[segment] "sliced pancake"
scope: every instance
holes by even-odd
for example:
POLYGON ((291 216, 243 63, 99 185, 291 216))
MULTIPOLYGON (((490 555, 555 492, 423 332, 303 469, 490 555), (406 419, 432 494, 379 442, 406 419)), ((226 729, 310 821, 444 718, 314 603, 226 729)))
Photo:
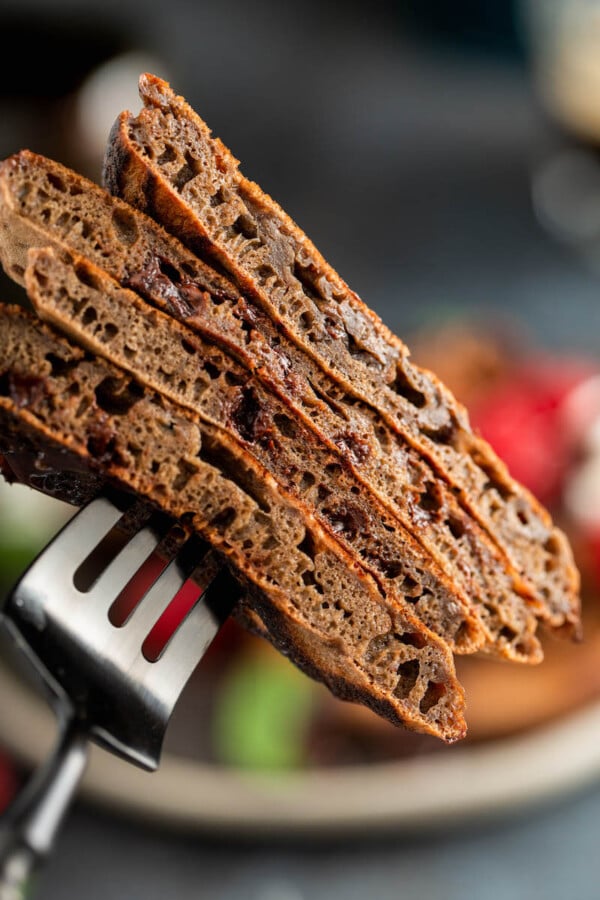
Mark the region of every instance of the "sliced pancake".
MULTIPOLYGON (((485 641, 489 649, 513 659, 538 660, 540 653, 538 641, 533 639, 533 613, 544 621, 552 618, 547 605, 534 598, 527 582, 512 570, 483 529, 467 515, 448 486, 414 448, 377 416, 370 406, 354 399, 351 404, 336 382, 323 375, 311 359, 276 329, 271 320, 155 223, 85 179, 54 162, 24 151, 4 163, 0 170, 0 251, 6 271, 22 282, 28 246, 51 245, 83 254, 121 283, 134 288, 155 305, 182 319, 188 328, 224 349, 285 403, 303 425, 316 435, 330 452, 338 454, 344 470, 352 473, 364 497, 366 487, 404 529, 410 530, 434 568, 441 568, 451 583, 448 589, 467 624, 458 634, 446 633, 458 652, 470 652, 485 641), (484 628, 478 635, 472 617, 479 618, 484 628)), ((397 562, 384 556, 383 569, 395 569, 397 562)), ((560 628, 565 625, 566 616, 550 623, 560 628)))
POLYGON ((220 268, 318 368, 312 386, 326 399, 349 406, 358 400, 423 457, 439 478, 445 480, 462 508, 487 534, 511 571, 520 591, 531 596, 548 625, 574 634, 579 620, 578 577, 566 539, 533 496, 513 480, 490 446, 471 431, 466 411, 432 373, 412 365, 406 347, 334 272, 307 238, 275 202, 239 172, 237 161, 193 110, 160 79, 148 74, 140 79, 141 96, 146 106, 136 118, 125 112, 116 123, 106 152, 105 181, 111 191, 154 217, 196 253, 220 268))
POLYGON ((372 577, 308 514, 303 515, 280 493, 275 482, 247 455, 237 455, 229 436, 152 390, 109 362, 93 357, 18 308, 0 307, 0 452, 6 455, 19 450, 21 440, 36 448, 43 475, 44 454, 70 453, 83 466, 124 486, 186 522, 223 555, 247 590, 247 603, 254 609, 275 645, 341 697, 360 700, 393 721, 452 741, 464 735, 464 698, 454 673, 453 658, 445 642, 391 602, 372 577))
MULTIPOLYGON (((447 575, 431 560, 426 559, 410 531, 400 526, 370 492, 361 489, 338 455, 325 448, 304 425, 291 417, 288 408, 256 382, 249 383, 247 372, 230 357, 147 304, 82 258, 63 261, 51 250, 32 250, 26 274, 28 293, 39 316, 67 333, 77 344, 118 364, 147 385, 197 414, 204 421, 227 431, 239 453, 250 453, 301 510, 314 517, 377 580, 388 596, 402 607, 407 605, 429 628, 447 640, 453 651, 475 649, 480 629, 468 606, 459 606, 447 575)), ((481 617, 489 643, 505 656, 531 661, 539 659, 541 650, 535 635, 537 622, 534 614, 521 602, 511 604, 510 583, 504 588, 501 579, 485 578, 489 568, 482 557, 480 571, 471 573, 473 587, 487 602, 481 605, 481 617)))

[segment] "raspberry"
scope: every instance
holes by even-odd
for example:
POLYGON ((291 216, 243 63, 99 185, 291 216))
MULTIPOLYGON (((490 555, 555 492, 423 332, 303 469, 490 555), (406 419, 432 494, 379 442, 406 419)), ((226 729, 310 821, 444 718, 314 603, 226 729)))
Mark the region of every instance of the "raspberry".
POLYGON ((511 376, 487 395, 483 403, 471 411, 471 418, 474 426, 506 463, 513 477, 524 484, 543 502, 549 504, 557 501, 572 458, 576 436, 571 429, 565 426, 565 405, 572 391, 586 379, 597 372, 591 365, 577 360, 541 357, 518 367, 511 376))

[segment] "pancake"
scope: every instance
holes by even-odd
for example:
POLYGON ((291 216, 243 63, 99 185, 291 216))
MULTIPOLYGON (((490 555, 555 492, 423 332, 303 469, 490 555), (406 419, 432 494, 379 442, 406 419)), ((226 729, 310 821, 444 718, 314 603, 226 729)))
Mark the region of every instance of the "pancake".
POLYGON ((579 620, 578 579, 567 540, 553 525, 546 511, 527 490, 515 482, 489 445, 471 431, 466 411, 433 374, 412 364, 406 347, 341 279, 298 227, 274 201, 240 172, 236 159, 191 107, 160 78, 146 73, 140 80, 140 93, 145 107, 136 118, 125 111, 116 122, 107 148, 104 177, 109 190, 156 218, 195 252, 225 273, 316 363, 323 374, 333 378, 348 396, 364 403, 423 456, 450 487, 461 507, 487 534, 510 567, 520 592, 538 604, 546 624, 574 635, 579 620))
POLYGON ((339 277, 278 205, 240 173, 236 160, 181 97, 152 75, 140 79, 144 108, 137 118, 123 112, 109 137, 105 169, 106 190, 58 163, 24 150, 0 164, 0 260, 7 273, 26 288, 30 312, 0 305, 0 449, 4 474, 77 501, 114 484, 156 506, 208 541, 243 589, 236 615, 339 697, 361 702, 395 723, 454 742, 465 734, 464 693, 456 676, 454 655, 481 652, 525 664, 542 660, 541 629, 572 638, 580 631, 579 579, 567 539, 532 495, 513 479, 489 445, 471 430, 466 410, 434 374, 411 363, 408 349, 339 277))
MULTIPOLYGON (((328 377, 251 302, 150 219, 82 177, 52 161, 24 151, 0 166, 0 251, 6 271, 23 282, 28 247, 53 245, 62 252, 75 252, 170 315, 212 345, 219 347, 253 374, 256 390, 259 382, 290 409, 286 416, 313 435, 295 447, 317 446, 339 457, 338 464, 366 503, 397 523, 386 526, 390 535, 398 530, 419 546, 425 565, 443 572, 450 603, 420 599, 419 579, 409 589, 410 599, 430 626, 448 639, 456 653, 472 652, 480 647, 515 660, 534 662, 542 657, 535 631, 537 619, 546 619, 547 607, 536 601, 485 532, 462 507, 446 481, 404 438, 393 431, 369 405, 348 397, 332 378, 328 377), (444 608, 458 610, 444 628, 444 608)), ((374 552, 366 548, 383 578, 402 571, 401 558, 387 549, 374 552)), ((335 527, 340 537, 357 521, 355 497, 350 497, 335 527)), ((124 335, 123 322, 109 326, 111 335, 124 335)), ((317 474, 312 492, 318 489, 322 478, 317 474)), ((294 467, 296 476, 307 466, 294 467)))
POLYGON ((235 457, 235 481, 228 463, 231 445, 226 436, 158 393, 148 389, 109 362, 93 357, 22 310, 0 306, 0 451, 11 469, 11 458, 34 454, 39 481, 51 475, 62 453, 77 461, 60 463, 60 470, 88 469, 154 503, 163 511, 183 521, 220 552, 244 587, 246 602, 263 624, 272 642, 308 673, 324 682, 338 696, 363 702, 395 722, 452 741, 464 735, 464 700, 447 644, 385 597, 374 580, 311 518, 300 514, 248 457, 235 457))

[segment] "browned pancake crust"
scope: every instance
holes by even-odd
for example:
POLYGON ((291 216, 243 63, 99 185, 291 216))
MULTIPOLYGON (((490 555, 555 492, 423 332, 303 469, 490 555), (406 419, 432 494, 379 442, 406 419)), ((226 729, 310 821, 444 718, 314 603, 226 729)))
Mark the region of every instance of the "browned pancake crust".
MULTIPOLYGON (((324 447, 307 428, 290 417, 289 409, 255 382, 249 384, 247 372, 219 349, 189 334, 188 330, 153 308, 81 258, 64 262, 50 250, 30 251, 31 264, 26 271, 27 290, 39 315, 72 336, 76 343, 130 371, 139 380, 197 414, 205 421, 227 431, 235 443, 228 463, 234 472, 239 454, 251 454, 306 515, 315 515, 323 527, 352 553, 400 606, 407 605, 431 629, 447 640, 453 649, 472 647, 480 629, 465 607, 458 606, 443 571, 432 561, 424 561, 421 548, 408 530, 399 526, 376 499, 360 487, 338 456, 324 447)), ((497 580, 486 590, 485 583, 479 588, 490 608, 495 599, 500 615, 494 616, 484 608, 482 617, 491 641, 503 631, 512 639, 518 633, 521 642, 514 652, 527 660, 536 655, 535 616, 520 603, 512 607, 503 596, 494 596, 497 580)), ((483 577, 489 571, 482 559, 483 577)), ((225 454, 221 452, 221 465, 226 465, 225 454)))
POLYGON ((452 740, 464 735, 462 690, 455 677, 452 656, 445 643, 388 599, 370 576, 312 518, 302 516, 250 459, 237 459, 236 482, 219 465, 231 446, 228 437, 139 383, 108 362, 87 358, 83 351, 21 311, 4 307, 0 314, 0 406, 3 412, 2 453, 16 448, 20 433, 48 449, 66 448, 82 461, 185 521, 228 558, 237 576, 253 587, 250 597, 272 640, 336 692, 358 698, 412 728, 452 740))
MULTIPOLYGON (((61 165, 26 152, 8 160, 0 169, 0 214, 4 235, 1 246, 5 268, 16 278, 23 279, 27 247, 51 243, 86 255, 122 283, 134 287, 155 304, 182 319, 188 327, 233 355, 292 410, 330 452, 338 455, 345 472, 351 472, 364 498, 367 487, 374 504, 382 506, 399 522, 399 531, 410 529, 432 567, 446 572, 446 589, 466 622, 456 640, 456 628, 443 631, 458 652, 470 652, 485 641, 489 649, 513 659, 534 661, 540 658, 540 644, 534 636, 536 617, 547 618, 547 606, 533 599, 523 580, 516 577, 489 537, 459 504, 451 489, 406 441, 384 424, 368 404, 347 400, 345 393, 272 325, 271 321, 153 222, 61 165)), ((398 560, 377 554, 383 572, 396 569, 398 560)), ((433 605, 424 614, 438 615, 438 632, 443 622, 433 605)), ((418 582, 412 593, 419 594, 418 582)))
POLYGON ((549 625, 573 632, 579 620, 578 577, 566 539, 552 524, 548 514, 525 489, 514 481, 486 442, 471 432, 466 412, 434 375, 411 364, 407 349, 356 296, 323 259, 314 246, 276 203, 239 172, 236 160, 181 97, 177 97, 166 83, 151 75, 141 77, 141 95, 147 107, 135 118, 125 113, 113 130, 104 174, 109 188, 163 223, 199 255, 206 257, 228 274, 319 367, 322 373, 335 381, 347 399, 355 398, 377 411, 379 417, 408 442, 451 487, 461 507, 485 530, 509 566, 521 591, 537 600, 549 625))

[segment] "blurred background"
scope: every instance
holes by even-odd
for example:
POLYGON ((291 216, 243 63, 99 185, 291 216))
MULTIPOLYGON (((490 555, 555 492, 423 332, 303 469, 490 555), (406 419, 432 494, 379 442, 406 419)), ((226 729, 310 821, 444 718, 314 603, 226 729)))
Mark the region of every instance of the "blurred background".
MULTIPOLYGON (((242 170, 281 204, 358 294, 409 344, 416 361, 436 370, 470 408, 473 422, 570 535, 583 576, 585 639, 577 648, 548 642, 546 663, 532 670, 472 659, 461 661, 471 736, 452 749, 394 729, 362 709, 335 701, 264 645, 228 625, 197 672, 176 711, 163 768, 156 777, 134 772, 98 753, 39 890, 40 898, 198 898, 223 900, 319 900, 327 898, 538 898, 597 898, 600 807, 600 127, 600 3, 595 0, 424 0, 286 4, 175 0, 152 7, 135 0, 41 2, 2 0, 0 34, 20 54, 0 56, 0 158, 25 147, 49 155, 99 181, 107 131, 122 108, 138 110, 137 76, 147 70, 170 80, 242 162, 242 170)), ((0 806, 53 741, 51 715, 14 677, 10 648, 4 647, 0 661, 0 806)), ((0 575, 4 591, 71 510, 57 502, 0 483, 0 575)), ((20 303, 23 292, 0 274, 0 297, 20 303)))

